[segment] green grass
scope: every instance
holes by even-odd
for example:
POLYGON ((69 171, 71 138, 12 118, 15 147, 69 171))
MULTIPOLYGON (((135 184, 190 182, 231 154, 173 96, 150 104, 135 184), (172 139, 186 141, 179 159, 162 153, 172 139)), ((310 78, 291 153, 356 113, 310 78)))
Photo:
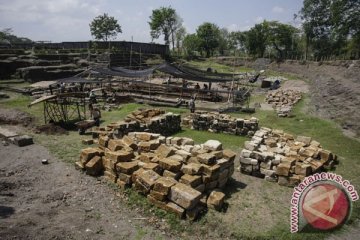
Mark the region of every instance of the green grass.
POLYGON ((238 66, 234 68, 235 67, 225 65, 223 64, 217 63, 210 59, 208 59, 204 61, 194 61, 194 60, 187 63, 189 66, 193 67, 206 71, 209 67, 213 69, 213 70, 217 70, 218 73, 231 73, 236 72, 234 73, 245 72, 250 72, 254 71, 254 69, 243 66, 238 66))

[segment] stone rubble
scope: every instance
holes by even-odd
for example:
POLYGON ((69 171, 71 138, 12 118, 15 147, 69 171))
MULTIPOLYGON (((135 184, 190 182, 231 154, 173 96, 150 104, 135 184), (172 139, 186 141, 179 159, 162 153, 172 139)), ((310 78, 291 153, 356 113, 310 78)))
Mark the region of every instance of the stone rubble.
POLYGON ((127 134, 131 132, 140 132, 144 131, 153 133, 157 133, 166 136, 173 134, 181 130, 181 118, 179 114, 174 114, 170 112, 166 113, 162 110, 158 109, 139 109, 127 115, 127 116, 123 121, 115 122, 110 124, 105 127, 96 128, 92 131, 95 138, 102 135, 108 135, 112 138, 120 138, 127 134))
POLYGON ((182 120, 183 125, 192 127, 190 128, 192 129, 212 132, 219 133, 223 133, 235 135, 241 135, 246 136, 244 135, 252 136, 258 128, 258 119, 253 117, 249 119, 236 118, 226 114, 222 114, 214 112, 196 111, 196 112, 185 118, 182 120))
POLYGON ((192 139, 184 137, 166 137, 159 134, 144 132, 131 132, 119 139, 112 139, 112 134, 100 136, 98 147, 85 148, 81 151, 80 158, 75 165, 77 169, 82 169, 88 174, 94 176, 104 175, 107 180, 118 185, 122 189, 131 187, 140 193, 146 196, 151 203, 160 208, 173 213, 180 217, 186 217, 193 220, 207 207, 220 210, 224 204, 225 194, 220 191, 226 184, 234 171, 234 162, 236 154, 230 150, 223 150, 221 143, 215 140, 209 140, 203 144, 195 144, 192 139))
POLYGON ((290 116, 293 107, 297 102, 301 100, 302 96, 300 91, 293 90, 289 89, 285 90, 270 91, 267 95, 265 100, 267 104, 271 104, 276 111, 278 116, 281 117, 286 117, 290 116))
POLYGON ((292 187, 297 185, 306 177, 315 173, 331 169, 338 163, 337 156, 331 152, 322 148, 319 142, 315 141, 311 137, 301 136, 296 137, 281 130, 274 130, 264 127, 254 133, 251 141, 245 141, 245 146, 240 155, 240 165, 239 170, 244 173, 263 178, 268 181, 273 182, 277 182, 279 185, 292 187))

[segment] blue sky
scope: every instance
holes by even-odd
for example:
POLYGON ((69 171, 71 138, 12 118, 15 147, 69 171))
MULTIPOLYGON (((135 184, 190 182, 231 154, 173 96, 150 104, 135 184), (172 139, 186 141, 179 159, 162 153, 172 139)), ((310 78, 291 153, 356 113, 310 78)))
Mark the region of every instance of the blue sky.
MULTIPOLYGON (((0 29, 12 28, 14 34, 37 41, 44 40, 55 42, 66 41, 86 41, 92 39, 89 28, 89 24, 93 18, 103 13, 107 13, 116 18, 122 27, 123 33, 116 39, 130 41, 132 37, 135 42, 151 42, 148 23, 152 10, 164 6, 172 6, 181 17, 188 33, 193 33, 199 25, 206 21, 214 23, 231 31, 240 30, 247 30, 256 24, 265 20, 277 20, 285 23, 294 24, 293 17, 302 7, 302 0, 126 0, 12 0, 0 0, 0 29)), ((162 37, 154 42, 163 43, 162 37)))

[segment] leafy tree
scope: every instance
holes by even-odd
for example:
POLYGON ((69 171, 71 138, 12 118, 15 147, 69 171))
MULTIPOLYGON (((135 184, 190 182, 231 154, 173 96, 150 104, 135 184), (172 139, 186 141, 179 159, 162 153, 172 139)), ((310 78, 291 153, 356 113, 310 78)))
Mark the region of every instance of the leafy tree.
POLYGON ((303 7, 300 12, 300 16, 303 21, 303 26, 304 32, 306 36, 306 45, 305 58, 307 58, 309 46, 312 46, 314 49, 315 56, 319 58, 322 56, 327 54, 332 51, 332 23, 331 4, 332 0, 304 0, 303 7))
POLYGON ((225 55, 226 51, 231 50, 230 39, 230 35, 229 31, 225 28, 221 28, 223 29, 220 29, 219 45, 218 49, 220 54, 223 55, 225 55))
POLYGON ((114 17, 108 16, 109 15, 105 13, 102 15, 100 15, 94 18, 92 22, 90 24, 90 28, 91 34, 95 39, 100 40, 107 41, 116 37, 118 33, 122 33, 121 27, 118 23, 116 19, 114 17))
POLYGON ((0 31, 0 41, 5 42, 7 42, 11 44, 22 43, 32 43, 32 40, 31 40, 27 38, 22 37, 18 37, 12 34, 13 30, 10 28, 6 28, 0 31))
POLYGON ((157 39, 162 35, 164 35, 164 38, 165 44, 170 44, 170 38, 172 41, 173 49, 175 45, 175 33, 181 26, 182 19, 179 17, 174 9, 170 7, 161 7, 161 8, 153 10, 151 15, 150 18, 150 22, 148 22, 150 26, 151 31, 150 34, 153 39, 157 39))
POLYGON ((262 22, 264 23, 257 24, 247 32, 246 45, 248 50, 251 55, 262 57, 264 56, 266 48, 268 43, 269 33, 269 23, 266 21, 262 22))
POLYGON ((180 55, 181 52, 183 47, 183 42, 186 35, 186 29, 182 26, 176 31, 175 35, 176 45, 176 47, 178 51, 178 55, 180 55))
POLYGON ((246 52, 247 48, 247 36, 248 32, 246 31, 242 32, 238 31, 234 32, 231 32, 229 36, 229 47, 230 49, 239 50, 243 52, 246 52))
POLYGON ((200 48, 206 52, 206 57, 210 57, 219 46, 220 42, 220 31, 218 26, 214 24, 207 22, 206 22, 201 25, 200 25, 196 31, 197 35, 200 40, 200 48))
POLYGON ((200 40, 196 34, 190 34, 186 35, 183 41, 183 45, 184 51, 186 56, 191 57, 195 56, 195 52, 199 50, 200 48, 201 41, 200 40))
POLYGON ((295 35, 300 31, 294 27, 290 25, 277 22, 278 21, 274 21, 267 23, 268 25, 268 31, 269 36, 267 37, 268 41, 268 42, 277 52, 278 58, 282 59, 286 57, 287 52, 292 52, 297 49, 297 43, 295 37, 295 35))

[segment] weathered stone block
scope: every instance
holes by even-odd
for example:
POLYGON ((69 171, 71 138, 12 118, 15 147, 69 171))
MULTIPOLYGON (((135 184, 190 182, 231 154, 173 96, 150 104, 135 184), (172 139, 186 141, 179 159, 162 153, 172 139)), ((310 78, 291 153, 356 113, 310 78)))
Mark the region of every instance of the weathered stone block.
POLYGON ((130 175, 134 172, 139 169, 138 163, 137 161, 134 161, 130 162, 120 162, 116 164, 116 169, 118 172, 130 175))
POLYGON ((222 146, 221 142, 220 142, 216 140, 210 140, 206 141, 203 145, 204 149, 206 149, 212 151, 217 151, 222 150, 222 146))
POLYGON ((158 178, 154 184, 153 190, 161 193, 165 195, 167 195, 169 192, 171 187, 177 183, 177 181, 175 179, 167 177, 160 177, 159 180, 158 178))
POLYGON ((201 176, 193 175, 184 174, 180 179, 179 182, 184 184, 187 185, 188 185, 194 188, 202 183, 202 178, 201 176))
POLYGON ((194 175, 198 175, 202 173, 203 169, 203 165, 202 165, 198 163, 190 163, 186 165, 185 164, 182 166, 181 171, 185 174, 194 175))
POLYGON ((123 150, 119 151, 113 152, 115 151, 111 151, 107 150, 109 151, 105 151, 105 157, 106 157, 111 160, 117 163, 120 162, 126 162, 131 161, 134 157, 134 156, 133 152, 121 151, 123 150))
POLYGON ((211 192, 207 200, 207 204, 208 208, 212 208, 216 210, 221 210, 222 207, 224 203, 225 198, 225 194, 222 192, 218 190, 215 190, 211 192))
POLYGON ((87 174, 92 176, 96 176, 100 175, 103 169, 102 160, 100 156, 94 156, 90 161, 86 163, 85 167, 86 171, 87 174))
POLYGON ((201 193, 198 191, 192 188, 191 187, 181 183, 178 183, 171 187, 168 198, 180 206, 186 209, 190 209, 196 206, 199 201, 201 197, 201 193))
POLYGON ((214 164, 216 161, 216 157, 211 153, 202 153, 204 154, 197 155, 198 161, 201 163, 208 165, 214 164))
POLYGON ((174 154, 176 152, 171 148, 169 147, 164 144, 162 144, 156 149, 155 154, 157 155, 161 158, 166 158, 174 154))
POLYGON ((171 171, 175 173, 180 171, 182 164, 181 162, 171 159, 165 158, 164 159, 160 159, 159 162, 160 167, 161 167, 166 170, 171 171))

